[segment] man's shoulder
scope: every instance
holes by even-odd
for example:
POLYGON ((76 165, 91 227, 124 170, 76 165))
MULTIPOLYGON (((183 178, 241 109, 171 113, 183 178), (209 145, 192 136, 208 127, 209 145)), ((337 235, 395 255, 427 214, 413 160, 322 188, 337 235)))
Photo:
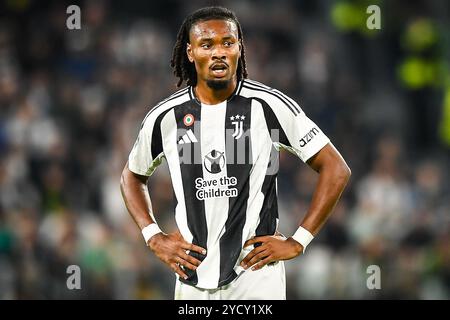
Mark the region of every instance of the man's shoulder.
POLYGON ((249 79, 244 79, 242 85, 242 87, 252 92, 257 94, 258 92, 269 93, 272 95, 287 97, 287 95, 281 91, 276 88, 270 86, 261 82, 255 80, 249 79))
POLYGON ((157 103, 152 109, 166 104, 166 105, 170 103, 171 101, 171 104, 181 103, 183 103, 179 101, 182 101, 190 99, 190 86, 187 86, 174 92, 162 100, 157 103))
POLYGON ((242 85, 250 89, 260 89, 271 90, 275 90, 274 88, 263 83, 252 79, 244 79, 242 85))
POLYGON ((272 87, 257 81, 249 79, 245 79, 242 84, 242 88, 244 92, 241 91, 241 95, 242 95, 254 98, 258 98, 264 102, 268 106, 272 108, 277 108, 280 106, 286 107, 288 111, 289 110, 295 115, 301 113, 301 109, 297 102, 293 99, 284 93, 272 87))
POLYGON ((163 112, 182 104, 191 99, 190 89, 189 85, 175 92, 168 96, 164 99, 152 106, 146 115, 143 122, 151 118, 155 118, 163 113, 163 112))

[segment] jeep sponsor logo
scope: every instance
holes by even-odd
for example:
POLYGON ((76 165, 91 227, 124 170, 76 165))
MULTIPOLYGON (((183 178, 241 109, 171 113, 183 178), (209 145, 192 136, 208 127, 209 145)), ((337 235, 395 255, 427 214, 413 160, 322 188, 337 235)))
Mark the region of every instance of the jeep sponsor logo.
POLYGON ((319 130, 315 127, 309 131, 300 141, 300 147, 303 147, 311 141, 314 137, 315 136, 319 133, 319 130))

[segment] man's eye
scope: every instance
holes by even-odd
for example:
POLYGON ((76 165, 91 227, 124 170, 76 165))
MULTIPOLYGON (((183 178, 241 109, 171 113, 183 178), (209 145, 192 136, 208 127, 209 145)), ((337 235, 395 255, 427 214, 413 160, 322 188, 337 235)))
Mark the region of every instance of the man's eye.
POLYGON ((233 43, 229 41, 226 41, 225 43, 224 41, 224 45, 227 47, 231 46, 233 43))
POLYGON ((210 46, 211 45, 205 43, 200 46, 203 48, 208 49, 210 46))

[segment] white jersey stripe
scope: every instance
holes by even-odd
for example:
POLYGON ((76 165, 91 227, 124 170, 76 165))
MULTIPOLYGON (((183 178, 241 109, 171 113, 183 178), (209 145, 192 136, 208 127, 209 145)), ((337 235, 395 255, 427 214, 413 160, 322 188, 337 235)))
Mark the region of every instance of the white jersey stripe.
POLYGON ((283 129, 286 133, 288 139, 291 144, 294 142, 289 139, 293 135, 288 133, 295 131, 295 128, 291 128, 285 127, 285 124, 291 123, 288 120, 292 119, 292 114, 291 110, 287 108, 287 106, 282 103, 280 103, 280 99, 273 95, 267 92, 261 91, 257 91, 247 87, 243 86, 240 94, 245 97, 250 98, 259 98, 267 102, 267 103, 271 108, 278 119, 283 129), (275 106, 281 106, 277 108, 275 106))
MULTIPOLYGON (((225 231, 225 224, 227 216, 229 201, 227 197, 215 198, 208 198, 204 200, 206 221, 208 226, 217 226, 214 228, 209 228, 208 233, 207 242, 208 252, 207 256, 196 270, 198 278, 198 286, 202 288, 211 288, 211 285, 216 286, 219 280, 220 272, 220 245, 219 240, 225 231)), ((205 158, 218 157, 222 152, 225 156, 225 123, 226 101, 220 104, 212 106, 202 104, 201 109, 201 153, 203 161, 209 161, 205 158)), ((219 173, 212 173, 207 170, 204 164, 203 169, 203 179, 206 181, 228 176, 225 164, 219 173)))

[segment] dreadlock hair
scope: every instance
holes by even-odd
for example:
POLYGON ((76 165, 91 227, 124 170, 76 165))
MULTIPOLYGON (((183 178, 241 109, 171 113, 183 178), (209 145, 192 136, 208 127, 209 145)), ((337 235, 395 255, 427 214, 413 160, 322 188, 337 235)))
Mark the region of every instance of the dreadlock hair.
POLYGON ((240 24, 235 14, 228 9, 221 7, 214 6, 212 7, 205 7, 194 12, 185 19, 180 28, 177 36, 177 40, 174 47, 170 66, 172 66, 174 75, 179 78, 177 85, 177 87, 180 87, 184 80, 189 85, 195 86, 197 83, 197 75, 194 63, 191 63, 188 58, 186 52, 186 47, 189 42, 189 32, 194 24, 200 21, 205 21, 217 19, 220 20, 229 20, 234 22, 238 29, 238 37, 241 43, 241 55, 238 62, 237 73, 237 79, 240 80, 247 77, 248 73, 246 68, 245 53, 243 34, 240 24))

